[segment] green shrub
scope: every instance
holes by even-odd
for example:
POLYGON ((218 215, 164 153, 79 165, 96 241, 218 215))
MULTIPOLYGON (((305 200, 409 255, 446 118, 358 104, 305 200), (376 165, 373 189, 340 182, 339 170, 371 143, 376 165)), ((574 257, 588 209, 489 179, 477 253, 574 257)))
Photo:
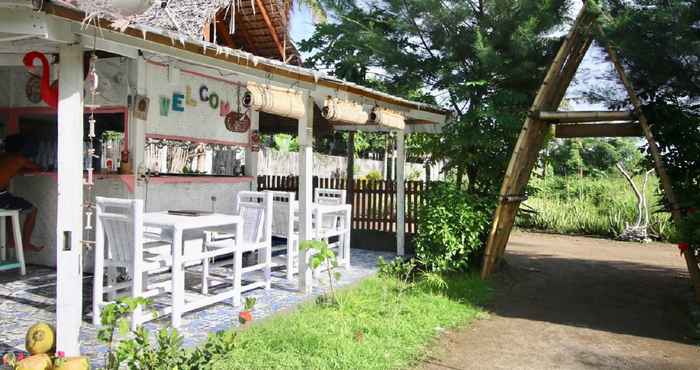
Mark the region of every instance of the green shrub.
POLYGON ((365 179, 368 181, 379 181, 383 180, 383 176, 381 172, 377 170, 371 170, 366 174, 365 179))
POLYGON ((478 260, 483 251, 493 211, 493 202, 462 191, 452 184, 442 183, 433 183, 426 193, 426 203, 419 208, 417 216, 418 229, 414 240, 416 256, 425 267, 428 272, 441 272, 463 270, 471 263, 478 260))

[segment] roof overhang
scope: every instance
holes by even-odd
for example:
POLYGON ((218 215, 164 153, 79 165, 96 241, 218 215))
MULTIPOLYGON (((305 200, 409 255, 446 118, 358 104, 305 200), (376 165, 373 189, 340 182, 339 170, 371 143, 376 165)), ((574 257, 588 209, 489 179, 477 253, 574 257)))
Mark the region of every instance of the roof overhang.
MULTIPOLYGON (((336 96, 355 101, 360 104, 381 106, 403 112, 408 123, 406 131, 425 132, 438 132, 449 116, 448 110, 435 106, 411 101, 321 74, 317 71, 285 64, 279 61, 258 57, 243 51, 226 48, 200 40, 194 40, 169 31, 141 26, 127 28, 122 32, 110 28, 111 23, 106 20, 98 20, 96 25, 83 25, 84 14, 74 9, 70 9, 46 2, 41 11, 33 11, 29 5, 30 1, 10 1, 10 7, 0 12, 0 32, 12 32, 18 35, 29 35, 60 43, 82 43, 87 49, 92 47, 128 57, 135 58, 142 52, 171 57, 185 62, 227 71, 233 74, 246 75, 246 79, 261 83, 269 83, 287 87, 294 86, 308 91, 320 107, 328 96, 336 96)), ((371 131, 369 127, 362 131, 371 131)))

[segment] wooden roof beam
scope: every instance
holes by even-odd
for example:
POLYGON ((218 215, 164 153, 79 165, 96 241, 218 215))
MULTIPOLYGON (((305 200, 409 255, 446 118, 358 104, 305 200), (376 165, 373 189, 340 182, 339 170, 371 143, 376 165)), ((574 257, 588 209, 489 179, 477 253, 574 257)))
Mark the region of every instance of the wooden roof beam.
POLYGON ((231 36, 225 19, 215 20, 216 30, 217 36, 221 37, 226 46, 231 47, 229 48, 235 49, 236 45, 231 36))
POLYGON ((644 136, 639 122, 625 122, 613 124, 609 123, 591 124, 565 124, 557 125, 555 129, 555 137, 560 138, 579 138, 602 137, 640 137, 644 136))
POLYGON ((286 55, 285 50, 278 36, 275 28, 272 23, 265 7, 262 0, 255 0, 260 12, 275 43, 282 59, 284 59, 286 55))
POLYGON ((595 122, 626 121, 635 120, 635 113, 627 111, 581 111, 573 112, 551 111, 538 111, 536 112, 531 112, 530 116, 535 119, 546 121, 553 121, 561 123, 572 123, 595 122))

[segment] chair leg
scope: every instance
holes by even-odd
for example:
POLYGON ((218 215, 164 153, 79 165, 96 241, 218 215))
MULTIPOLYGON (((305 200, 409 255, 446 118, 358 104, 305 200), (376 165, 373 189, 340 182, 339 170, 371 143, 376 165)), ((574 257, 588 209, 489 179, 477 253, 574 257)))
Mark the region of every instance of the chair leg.
POLYGON ((19 217, 19 212, 17 212, 12 218, 14 239, 15 243, 15 252, 18 262, 20 265, 20 275, 26 275, 26 269, 24 255, 19 217))
POLYGON ((236 307, 241 306, 242 282, 242 252, 238 249, 234 251, 233 270, 233 306, 236 307))
POLYGON ((202 271, 201 284, 202 282, 201 294, 206 295, 208 294, 208 278, 210 266, 209 258, 205 258, 203 261, 202 271))
POLYGON ((292 238, 289 235, 287 238, 287 245, 286 268, 286 277, 288 282, 292 282, 294 273, 294 243, 292 238))

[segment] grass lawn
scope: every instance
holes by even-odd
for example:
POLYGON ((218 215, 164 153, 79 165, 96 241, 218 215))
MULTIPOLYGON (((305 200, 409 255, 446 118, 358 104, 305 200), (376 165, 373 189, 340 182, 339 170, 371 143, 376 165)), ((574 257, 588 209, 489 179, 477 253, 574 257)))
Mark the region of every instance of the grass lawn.
POLYGON ((474 274, 448 277, 448 288, 439 292, 420 286, 405 290, 401 282, 388 278, 372 277, 340 292, 338 296, 339 306, 320 306, 313 303, 308 303, 289 313, 280 315, 255 324, 238 335, 235 349, 213 364, 215 369, 390 369, 407 367, 423 356, 427 346, 443 329, 466 325, 482 311, 479 305, 484 303, 490 295, 490 288, 474 274))

